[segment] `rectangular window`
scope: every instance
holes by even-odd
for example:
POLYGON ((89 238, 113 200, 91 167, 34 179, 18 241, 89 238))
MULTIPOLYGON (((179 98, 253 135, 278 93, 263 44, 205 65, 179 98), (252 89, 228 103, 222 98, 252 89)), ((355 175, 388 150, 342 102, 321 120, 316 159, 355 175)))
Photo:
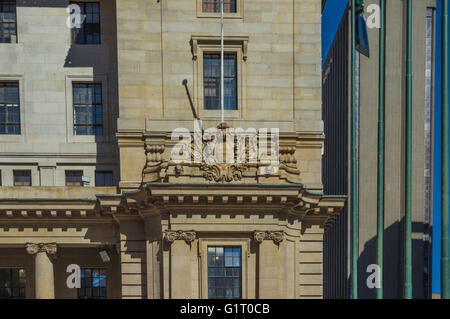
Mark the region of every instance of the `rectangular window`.
MULTIPOLYGON (((220 0, 203 0, 203 12, 220 12, 221 8, 220 7, 220 0)), ((236 0, 223 0, 224 10, 225 13, 236 13, 236 0)))
POLYGON ((65 175, 66 182, 66 186, 83 186, 82 178, 83 174, 83 171, 67 171, 65 172, 66 176, 65 175))
POLYGON ((113 183, 113 175, 112 171, 97 171, 95 177, 96 178, 95 180, 96 186, 102 187, 103 186, 114 186, 113 183))
POLYGON ((241 278, 242 274, 241 263, 241 247, 208 247, 208 298, 213 299, 240 299, 242 293, 241 284, 242 280, 241 278))
POLYGON ((20 269, 0 268, 0 299, 25 299, 26 295, 26 273, 24 269, 20 269))
POLYGON ((17 32, 16 29, 17 29, 16 0, 0 0, 0 43, 13 43, 17 42, 16 36, 17 32))
POLYGON ((13 172, 14 182, 14 186, 32 186, 31 177, 31 171, 29 170, 14 170, 13 172))
POLYGON ((78 289, 78 299, 107 299, 106 278, 106 269, 100 269, 82 268, 81 271, 81 288, 78 289))
POLYGON ((86 84, 81 83, 77 84, 73 84, 73 95, 74 117, 74 135, 92 135, 99 136, 103 135, 103 121, 102 98, 102 84, 86 84))
POLYGON ((100 3, 96 2, 70 2, 79 6, 81 15, 82 23, 81 28, 72 28, 72 43, 77 44, 100 44, 101 39, 100 16, 100 3))
POLYGON ((19 86, 19 82, 0 82, 0 134, 21 135, 20 114, 19 86))
MULTIPOLYGON (((221 72, 221 61, 220 54, 204 54, 204 67, 203 71, 204 81, 204 108, 208 110, 213 110, 220 109, 221 72)), ((236 54, 225 54, 224 59, 224 110, 237 110, 237 58, 236 54)))

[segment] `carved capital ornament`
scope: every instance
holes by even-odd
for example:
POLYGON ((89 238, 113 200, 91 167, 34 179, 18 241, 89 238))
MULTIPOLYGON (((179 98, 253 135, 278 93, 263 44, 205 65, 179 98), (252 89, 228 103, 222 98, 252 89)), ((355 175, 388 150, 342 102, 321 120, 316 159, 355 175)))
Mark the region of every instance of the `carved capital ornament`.
POLYGON ((277 244, 281 243, 284 239, 284 233, 281 231, 255 231, 254 236, 255 241, 259 243, 261 243, 265 240, 273 240, 273 242, 277 244))
POLYGON ((56 255, 57 251, 57 247, 56 243, 27 243, 26 245, 27 253, 33 255, 34 255, 40 252, 44 252, 48 255, 56 255))
POLYGON ((172 243, 177 240, 183 240, 187 243, 189 244, 195 240, 196 236, 196 232, 194 231, 184 231, 178 230, 180 231, 167 231, 165 232, 165 236, 166 240, 170 243, 172 243))

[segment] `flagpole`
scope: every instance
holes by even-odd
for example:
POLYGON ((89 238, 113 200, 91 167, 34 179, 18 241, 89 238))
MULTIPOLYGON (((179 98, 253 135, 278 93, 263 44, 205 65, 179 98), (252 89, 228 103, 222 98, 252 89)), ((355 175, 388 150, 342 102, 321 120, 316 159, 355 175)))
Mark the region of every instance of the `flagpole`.
POLYGON ((351 264, 352 298, 357 300, 358 296, 358 246, 358 200, 357 177, 357 135, 356 130, 357 126, 356 101, 356 0, 351 0, 351 199, 350 203, 351 215, 351 255, 352 253, 351 264))
POLYGON ((441 293, 442 299, 450 299, 450 264, 449 251, 450 247, 449 232, 449 168, 450 164, 449 153, 449 94, 449 53, 448 31, 449 27, 448 12, 448 0, 442 0, 442 93, 442 142, 442 186, 441 231, 441 293))
POLYGON ((378 132, 378 170, 377 209, 377 263, 380 268, 380 288, 377 289, 377 299, 383 299, 383 268, 384 236, 384 197, 385 171, 384 167, 385 163, 385 157, 384 153, 385 149, 385 0, 380 0, 380 16, 379 45, 379 99, 378 132))
POLYGON ((404 299, 412 299, 412 0, 407 0, 407 42, 406 71, 406 148, 405 173, 406 177, 405 184, 405 249, 404 272, 404 299))
POLYGON ((220 0, 220 4, 221 8, 220 7, 221 13, 221 88, 220 92, 221 106, 221 123, 224 123, 224 0, 220 0))

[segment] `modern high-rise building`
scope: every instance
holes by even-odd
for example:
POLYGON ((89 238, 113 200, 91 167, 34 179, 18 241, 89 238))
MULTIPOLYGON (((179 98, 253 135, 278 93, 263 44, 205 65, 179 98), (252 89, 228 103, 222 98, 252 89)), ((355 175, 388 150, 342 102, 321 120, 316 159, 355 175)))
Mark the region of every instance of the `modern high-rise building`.
POLYGON ((321 84, 321 0, 224 0, 224 122, 221 121, 221 49, 219 0, 146 0, 36 1, 0 0, 0 298, 323 298, 323 236, 343 207, 347 197, 324 193, 321 167, 325 139, 322 117, 321 84), (206 161, 201 155, 216 154, 216 161, 206 161), (225 161, 219 161, 224 148, 231 156, 225 161))
MULTIPOLYGON (((412 25, 413 30, 412 51, 413 94, 412 207, 412 244, 413 298, 431 298, 431 271, 432 199, 433 189, 432 176, 433 150, 435 57, 436 1, 432 0, 412 1, 413 18, 412 25)), ((383 291, 385 298, 402 298, 404 278, 405 159, 406 61, 406 6, 406 1, 386 1, 385 92, 385 178, 383 291)), ((371 289, 367 286, 368 266, 377 263, 377 179, 379 57, 379 28, 369 26, 368 35, 370 46, 370 57, 357 53, 357 92, 358 206, 358 298, 376 298, 376 289, 371 289)), ((323 163, 324 192, 350 196, 350 88, 351 73, 350 36, 350 9, 345 12, 323 68, 323 116, 326 136, 323 163)), ((336 222, 325 234, 324 251, 324 286, 325 298, 347 298, 351 295, 350 272, 350 210, 347 204, 336 222)), ((379 0, 368 0, 364 2, 366 10, 371 5, 379 5, 379 0)), ((369 18, 373 11, 364 15, 369 18)))

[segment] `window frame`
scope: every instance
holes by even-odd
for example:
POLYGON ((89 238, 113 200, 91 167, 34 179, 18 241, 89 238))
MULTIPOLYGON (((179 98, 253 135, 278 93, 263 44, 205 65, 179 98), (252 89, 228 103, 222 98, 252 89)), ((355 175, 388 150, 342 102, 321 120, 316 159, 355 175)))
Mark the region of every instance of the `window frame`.
MULTIPOLYGON (((215 119, 220 118, 220 109, 216 110, 204 110, 204 83, 203 85, 204 64, 203 57, 205 53, 211 53, 220 54, 220 37, 216 36, 194 35, 191 38, 191 42, 194 65, 193 94, 193 101, 196 106, 198 117, 208 119, 215 119)), ((249 36, 226 36, 224 40, 225 45, 224 50, 225 55, 231 53, 236 54, 237 60, 237 110, 225 110, 225 115, 226 119, 241 119, 245 117, 246 107, 247 64, 248 44, 249 36)))
MULTIPOLYGON (((20 81, 14 80, 2 80, 0 77, 0 86, 2 86, 8 84, 15 84, 17 85, 18 97, 17 101, 18 101, 17 105, 19 112, 19 124, 9 123, 6 117, 5 122, 0 123, 1 124, 5 125, 6 128, 9 125, 18 125, 19 130, 19 134, 4 133, 0 133, 0 136, 21 136, 22 134, 22 121, 23 123, 22 117, 21 94, 21 85, 20 81)), ((0 103, 1 104, 5 104, 5 108, 8 103, 6 103, 6 98, 4 103, 0 103)), ((6 110, 5 115, 7 117, 8 112, 6 110)), ((17 104, 15 103, 9 103, 12 104, 17 104)))
MULTIPOLYGON (((243 259, 242 252, 242 246, 215 246, 207 245, 208 271, 208 279, 207 277, 208 285, 208 299, 241 299, 242 295, 242 257, 243 259), (218 278, 224 279, 228 279, 232 281, 237 278, 239 279, 239 288, 238 286, 239 291, 238 296, 233 296, 233 298, 228 298, 225 296, 226 292, 224 290, 224 297, 220 297, 216 296, 215 298, 210 296, 209 292, 210 288, 210 281, 213 277, 218 278), (209 265, 210 249, 223 249, 224 265, 220 267, 211 267, 217 269, 223 269, 225 273, 221 276, 211 276, 209 272, 210 272, 211 266, 209 265), (239 265, 237 266, 229 266, 226 265, 226 261, 227 257, 226 253, 227 249, 235 250, 239 250, 239 265), (238 276, 226 276, 226 269, 234 269, 238 268, 239 272, 238 276)), ((219 288, 226 289, 226 284, 224 287, 220 287, 214 286, 215 289, 219 288)), ((232 260, 236 257, 234 256, 234 250, 231 256, 232 260)), ((236 287, 232 285, 232 290, 236 289, 236 287)))
POLYGON ((83 180, 82 182, 82 178, 84 175, 84 171, 82 170, 74 170, 70 169, 72 170, 65 170, 65 186, 68 187, 83 187, 84 185, 83 180), (74 182, 70 182, 70 184, 68 184, 68 173, 76 173, 74 172, 80 173, 81 171, 81 177, 80 184, 76 186, 74 182))
MULTIPOLYGON (((101 45, 102 43, 102 28, 101 17, 102 19, 101 12, 101 1, 70 1, 69 4, 75 4, 79 5, 83 5, 85 14, 86 14, 86 4, 98 4, 99 13, 98 11, 99 20, 98 24, 99 30, 99 39, 98 43, 87 43, 87 34, 85 30, 84 37, 84 43, 76 43, 75 40, 75 34, 76 28, 71 29, 71 44, 74 45, 101 45)), ((83 28, 86 28, 87 24, 87 20, 86 18, 83 22, 83 28)))
POLYGON ((103 91, 103 87, 102 83, 94 82, 72 82, 72 93, 73 115, 73 136, 94 136, 96 137, 104 135, 104 114, 103 91), (99 108, 101 109, 101 125, 95 123, 91 124, 75 124, 76 112, 75 96, 74 92, 77 85, 85 85, 88 89, 88 87, 93 86, 95 91, 95 86, 100 86, 101 98, 100 106, 95 102, 92 104, 78 104, 87 107, 95 108, 94 112, 96 115, 96 109, 99 108), (76 126, 81 127, 93 128, 96 133, 96 127, 100 127, 102 134, 96 135, 98 134, 76 134, 76 126))
POLYGON ((95 173, 95 186, 98 187, 111 187, 115 186, 114 183, 114 171, 112 170, 96 170, 95 173), (111 185, 98 185, 97 173, 98 174, 107 174, 105 173, 110 173, 111 175, 111 181, 112 181, 111 185))
MULTIPOLYGON (((243 13, 244 9, 244 1, 242 0, 236 0, 236 12, 224 12, 224 18, 227 19, 243 19, 244 17, 243 13)), ((203 0, 197 0, 197 18, 220 18, 221 15, 220 12, 203 12, 203 0)))
POLYGON ((113 126, 110 122, 115 115, 112 112, 113 110, 109 108, 108 95, 108 75, 102 75, 90 76, 82 75, 66 75, 66 108, 67 134, 69 143, 105 143, 113 141, 112 130, 113 126), (99 136, 93 135, 74 135, 74 108, 73 85, 78 83, 101 84, 102 88, 103 125, 103 135, 99 136))
MULTIPOLYGON (((220 92, 221 88, 220 79, 220 64, 221 58, 220 53, 210 52, 203 52, 203 102, 204 106, 203 106, 205 110, 220 110, 220 96, 221 98, 220 92), (217 108, 206 108, 206 101, 207 95, 206 97, 205 78, 206 80, 205 71, 205 56, 211 56, 214 55, 218 57, 217 61, 219 62, 218 66, 219 70, 218 71, 219 76, 218 78, 219 80, 218 85, 219 83, 218 91, 219 95, 217 96, 218 102, 217 108)), ((231 111, 235 111, 239 110, 239 105, 238 101, 239 101, 238 83, 239 79, 238 70, 238 58, 236 53, 224 53, 225 61, 227 56, 233 56, 235 61, 235 68, 234 72, 235 72, 234 78, 235 84, 235 97, 234 101, 235 105, 235 108, 226 109, 226 96, 224 97, 225 101, 225 110, 231 111)), ((226 62, 223 63, 226 64, 226 62)), ((225 73, 226 75, 226 70, 225 73)))
POLYGON ((14 169, 13 172, 13 186, 16 187, 32 187, 33 185, 32 170, 28 169, 14 169), (16 185, 16 172, 29 172, 30 180, 30 184, 28 185, 16 185))
MULTIPOLYGON (((16 43, 18 42, 17 27, 17 1, 15 0, 10 2, 14 2, 15 9, 14 14, 15 14, 14 29, 14 35, 11 35, 15 38, 10 37, 10 41, 8 42, 1 41, 4 39, 3 36, 3 25, 7 22, 4 22, 0 21, 0 44, 11 44, 16 43)), ((0 8, 3 8, 3 1, 0 0, 0 8)))
POLYGON ((200 267, 201 268, 199 276, 200 284, 200 299, 208 299, 208 247, 228 247, 241 248, 241 299, 254 298, 249 294, 253 294, 249 291, 250 283, 256 281, 255 270, 251 271, 250 266, 254 266, 255 260, 251 260, 250 251, 251 243, 251 239, 245 238, 225 238, 221 239, 215 238, 200 238, 198 246, 199 251, 200 267))
POLYGON ((27 277, 27 271, 25 268, 21 267, 0 267, 0 270, 5 270, 5 269, 10 271, 11 287, 11 292, 13 295, 12 290, 15 289, 19 289, 19 294, 20 296, 20 292, 23 288, 24 293, 22 296, 14 297, 15 296, 5 297, 1 297, 0 295, 0 300, 11 299, 26 299, 27 297, 27 282, 28 284, 27 277), (13 270, 18 270, 19 272, 23 270, 25 274, 25 282, 23 286, 21 286, 15 287, 12 273, 13 270))
MULTIPOLYGON (((108 272, 107 268, 97 267, 83 267, 82 266, 81 271, 91 270, 91 274, 95 271, 101 271, 105 276, 104 283, 105 281, 105 286, 99 286, 99 288, 105 288, 105 295, 104 297, 96 298, 94 297, 80 296, 80 290, 83 289, 86 291, 87 288, 91 288, 91 296, 94 288, 93 283, 91 280, 91 286, 90 287, 83 287, 83 277, 81 277, 81 288, 78 288, 76 293, 77 297, 77 299, 108 299, 108 272)), ((92 279, 93 281, 93 276, 88 277, 92 279)))

